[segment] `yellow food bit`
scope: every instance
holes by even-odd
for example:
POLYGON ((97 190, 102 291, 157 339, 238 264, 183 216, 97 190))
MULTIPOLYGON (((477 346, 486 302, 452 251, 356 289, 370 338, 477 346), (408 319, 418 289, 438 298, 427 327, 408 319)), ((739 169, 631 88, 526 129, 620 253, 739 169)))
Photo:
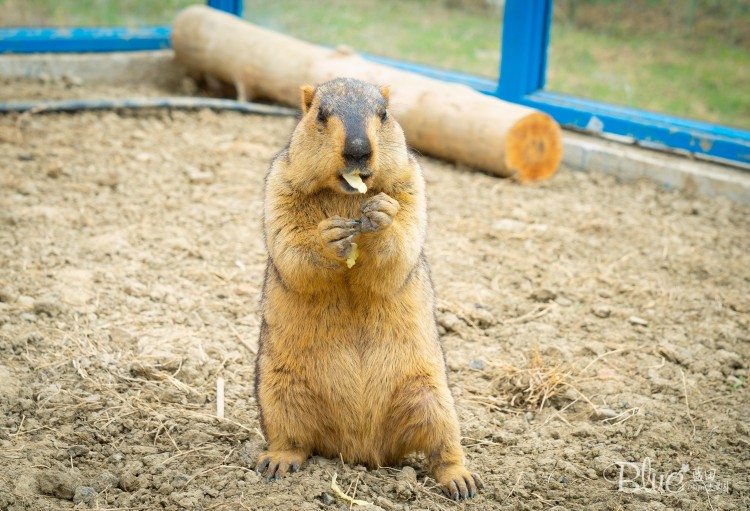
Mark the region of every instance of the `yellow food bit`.
MULTIPOLYGON (((336 496, 349 503, 351 510, 351 506, 361 506, 365 507, 369 506, 373 506, 373 503, 368 501, 360 500, 355 499, 344 493, 336 482, 337 478, 337 474, 335 471, 332 479, 331 488, 336 496)), ((355 489, 356 492, 356 486, 355 489)))
POLYGON ((360 177, 359 170, 352 171, 354 172, 344 174, 342 176, 351 187, 357 190, 361 193, 366 193, 367 187, 360 177))
POLYGON ((354 266, 357 258, 359 254, 359 251, 357 243, 352 242, 351 244, 352 250, 349 256, 346 260, 347 267, 350 269, 354 266))

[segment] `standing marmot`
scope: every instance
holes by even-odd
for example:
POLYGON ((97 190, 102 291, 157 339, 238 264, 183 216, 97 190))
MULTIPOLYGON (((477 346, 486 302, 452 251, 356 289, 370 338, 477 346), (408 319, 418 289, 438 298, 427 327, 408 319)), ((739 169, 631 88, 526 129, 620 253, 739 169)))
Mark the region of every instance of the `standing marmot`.
POLYGON ((427 222, 424 183, 420 166, 407 149, 402 129, 388 113, 389 90, 351 79, 337 79, 316 87, 302 87, 302 116, 287 147, 276 156, 266 177, 264 223, 268 260, 262 300, 262 320, 255 386, 262 427, 270 446, 258 461, 257 468, 276 480, 299 468, 312 453, 331 458, 342 456, 346 462, 374 467, 393 464, 411 452, 424 452, 435 478, 453 499, 472 497, 482 485, 480 478, 465 469, 457 416, 447 382, 446 368, 434 315, 434 296, 429 269, 423 253, 427 222))

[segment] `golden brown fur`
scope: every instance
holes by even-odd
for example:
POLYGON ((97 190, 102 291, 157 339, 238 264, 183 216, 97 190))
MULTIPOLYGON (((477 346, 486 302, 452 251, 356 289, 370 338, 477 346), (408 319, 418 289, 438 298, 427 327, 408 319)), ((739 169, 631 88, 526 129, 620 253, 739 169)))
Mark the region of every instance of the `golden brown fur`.
POLYGON ((292 134, 289 146, 275 157, 266 180, 264 222, 266 243, 269 255, 262 302, 263 319, 256 370, 256 393, 269 450, 259 458, 257 468, 278 479, 298 468, 310 454, 318 454, 372 467, 394 464, 410 452, 424 452, 435 478, 455 498, 472 496, 482 481, 465 470, 457 417, 447 382, 445 365, 434 317, 434 294, 423 250, 427 224, 424 183, 420 166, 408 152, 401 127, 387 113, 388 90, 354 80, 338 79, 315 88, 302 88, 303 117, 292 134), (339 175, 352 165, 361 169, 369 191, 363 195, 346 189, 339 175), (359 256, 350 270, 345 263, 354 241, 359 245, 359 256), (363 156, 349 147, 366 147, 371 151, 363 156), (351 142, 358 132, 363 140, 351 142))

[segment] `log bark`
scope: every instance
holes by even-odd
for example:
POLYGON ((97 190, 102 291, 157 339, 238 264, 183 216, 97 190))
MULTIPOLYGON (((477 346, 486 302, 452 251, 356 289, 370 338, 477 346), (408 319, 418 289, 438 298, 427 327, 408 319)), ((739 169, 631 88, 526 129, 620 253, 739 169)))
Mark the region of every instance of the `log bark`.
POLYGON ((292 106, 299 106, 301 85, 321 83, 336 77, 345 76, 391 87, 390 109, 403 128, 409 144, 419 151, 505 177, 514 176, 523 181, 547 178, 554 174, 562 158, 561 130, 558 124, 547 114, 482 94, 466 86, 447 83, 370 62, 347 50, 335 50, 315 45, 257 26, 211 8, 196 5, 183 10, 174 21, 171 41, 177 60, 189 69, 218 78, 235 85, 240 98, 273 100, 292 106))

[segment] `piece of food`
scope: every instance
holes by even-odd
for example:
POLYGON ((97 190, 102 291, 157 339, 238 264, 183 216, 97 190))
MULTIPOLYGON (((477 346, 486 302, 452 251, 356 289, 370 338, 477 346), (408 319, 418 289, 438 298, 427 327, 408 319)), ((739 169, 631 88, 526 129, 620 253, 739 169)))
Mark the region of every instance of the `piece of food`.
POLYGON ((360 177, 358 169, 350 173, 346 173, 342 176, 351 187, 357 190, 361 193, 366 193, 367 187, 360 177))
MULTIPOLYGON (((373 503, 368 501, 360 500, 355 499, 344 493, 336 482, 337 478, 337 474, 335 471, 332 479, 331 488, 336 496, 349 503, 351 509, 351 506, 361 506, 365 507, 374 505, 373 503)), ((356 486, 355 489, 356 492, 356 486)))
POLYGON ((350 269, 354 266, 357 258, 359 254, 359 251, 357 243, 352 242, 351 244, 352 250, 349 256, 346 260, 347 267, 350 269))

